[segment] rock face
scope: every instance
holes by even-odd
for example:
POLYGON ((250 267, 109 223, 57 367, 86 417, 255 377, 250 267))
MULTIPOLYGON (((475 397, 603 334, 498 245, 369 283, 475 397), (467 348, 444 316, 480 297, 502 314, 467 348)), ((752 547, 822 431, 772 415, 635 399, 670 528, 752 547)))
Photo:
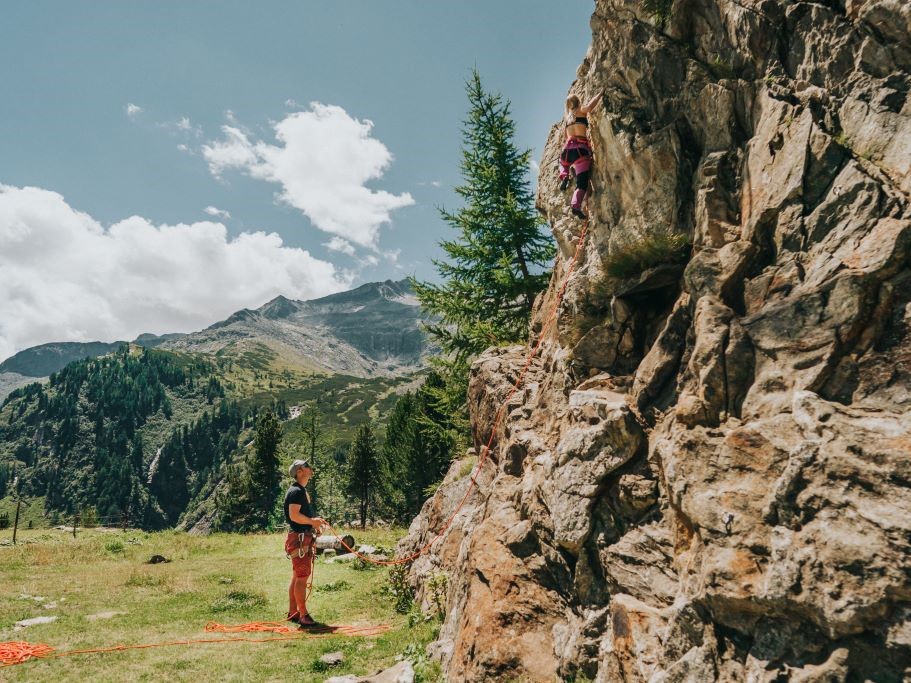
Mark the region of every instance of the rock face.
MULTIPOLYGON (((603 109, 591 117, 595 161, 588 236, 542 349, 499 425, 493 420, 530 348, 489 349, 472 367, 469 401, 477 453, 495 430, 492 449, 467 500, 441 540, 410 569, 419 599, 429 605, 428 575, 448 573, 447 615, 432 653, 442 660, 448 680, 745 681, 899 681, 911 679, 911 76, 911 4, 897 0, 834 0, 814 3, 777 0, 676 0, 665 22, 652 17, 636 0, 598 0, 592 20, 593 43, 570 91, 586 98, 604 89, 603 109), (687 235, 693 246, 687 263, 658 263, 626 281, 608 276, 610 262, 630 244, 660 232, 687 235)), ((538 200, 560 248, 550 288, 538 301, 530 335, 538 339, 582 232, 553 173, 563 139, 555 125, 545 148, 538 200)), ((402 552, 422 547, 451 515, 471 480, 455 466, 401 544, 402 552)))

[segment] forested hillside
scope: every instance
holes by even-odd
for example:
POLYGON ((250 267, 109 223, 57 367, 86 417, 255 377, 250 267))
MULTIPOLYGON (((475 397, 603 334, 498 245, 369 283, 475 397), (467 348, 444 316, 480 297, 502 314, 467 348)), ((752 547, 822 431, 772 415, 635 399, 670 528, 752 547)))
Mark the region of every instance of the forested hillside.
POLYGON ((199 358, 135 347, 123 347, 109 356, 75 362, 50 377, 48 384, 32 384, 16 390, 7 397, 0 412, 0 493, 4 495, 17 474, 22 495, 45 498, 45 506, 51 520, 89 507, 104 521, 127 518, 131 522, 151 527, 169 526, 214 466, 231 455, 243 424, 243 412, 236 403, 223 400, 224 390, 211 364, 199 358))
POLYGON ((217 506, 216 493, 226 481, 230 464, 243 465, 253 439, 257 415, 271 409, 280 421, 284 437, 280 458, 308 457, 319 465, 323 508, 341 517, 353 503, 347 490, 349 448, 359 427, 370 424, 382 445, 388 437, 383 428, 391 415, 397 426, 383 460, 383 474, 370 498, 371 516, 406 520, 420 508, 426 487, 440 478, 448 463, 450 447, 402 421, 419 420, 421 396, 404 392, 421 387, 425 373, 396 377, 361 378, 343 375, 275 373, 271 368, 236 359, 228 363, 221 357, 124 345, 107 356, 74 362, 52 375, 45 384, 35 383, 14 390, 0 406, 0 527, 12 522, 16 492, 26 501, 28 522, 39 525, 69 523, 77 513, 81 524, 127 524, 152 529, 180 526, 191 529, 201 520, 212 520, 217 506), (321 435, 318 450, 308 445, 305 417, 318 416, 321 435))

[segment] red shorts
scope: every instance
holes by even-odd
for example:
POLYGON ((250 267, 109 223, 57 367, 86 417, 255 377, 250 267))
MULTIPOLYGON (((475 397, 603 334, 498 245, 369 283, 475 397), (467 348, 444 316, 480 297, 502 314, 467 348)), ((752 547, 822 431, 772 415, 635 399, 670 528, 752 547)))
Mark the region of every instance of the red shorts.
POLYGON ((312 571, 312 564, 315 546, 312 534, 301 534, 292 531, 287 534, 285 544, 285 553, 291 557, 294 576, 298 578, 304 578, 309 576, 312 571))

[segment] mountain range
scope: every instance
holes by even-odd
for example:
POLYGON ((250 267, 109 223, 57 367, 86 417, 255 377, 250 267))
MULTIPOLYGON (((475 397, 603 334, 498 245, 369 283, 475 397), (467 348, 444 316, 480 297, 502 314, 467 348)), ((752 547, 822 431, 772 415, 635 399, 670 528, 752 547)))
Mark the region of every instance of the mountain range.
MULTIPOLYGON (((223 362, 247 366, 257 370, 299 373, 344 374, 357 377, 400 376, 420 369, 430 349, 420 326, 424 316, 408 280, 366 283, 354 289, 311 300, 297 301, 279 296, 256 309, 243 309, 199 332, 139 335, 132 343, 144 347, 212 355, 223 362)), ((0 363, 0 400, 17 387, 48 376, 74 361, 105 355, 125 345, 126 341, 100 342, 54 342, 25 349, 0 363)))

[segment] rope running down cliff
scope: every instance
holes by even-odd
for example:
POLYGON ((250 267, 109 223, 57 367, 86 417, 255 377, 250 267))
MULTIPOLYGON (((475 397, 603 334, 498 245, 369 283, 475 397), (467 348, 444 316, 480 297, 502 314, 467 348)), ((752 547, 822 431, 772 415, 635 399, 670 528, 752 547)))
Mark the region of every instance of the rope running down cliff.
POLYGON ((558 293, 552 309, 539 334, 537 342, 526 358, 523 366, 511 390, 504 400, 495 416, 488 441, 482 452, 472 475, 470 483, 459 503, 438 532, 423 546, 416 551, 406 556, 389 560, 375 559, 358 552, 347 544, 330 524, 326 525, 331 533, 347 551, 366 562, 379 565, 400 565, 409 563, 427 552, 435 542, 443 536, 465 503, 477 483, 477 478, 490 452, 492 443, 500 423, 505 415, 506 407, 512 397, 519 388, 532 361, 538 353, 550 327, 556 320, 559 307, 562 301, 566 286, 573 272, 587 235, 588 227, 588 219, 586 219, 577 244, 576 249, 558 293))

